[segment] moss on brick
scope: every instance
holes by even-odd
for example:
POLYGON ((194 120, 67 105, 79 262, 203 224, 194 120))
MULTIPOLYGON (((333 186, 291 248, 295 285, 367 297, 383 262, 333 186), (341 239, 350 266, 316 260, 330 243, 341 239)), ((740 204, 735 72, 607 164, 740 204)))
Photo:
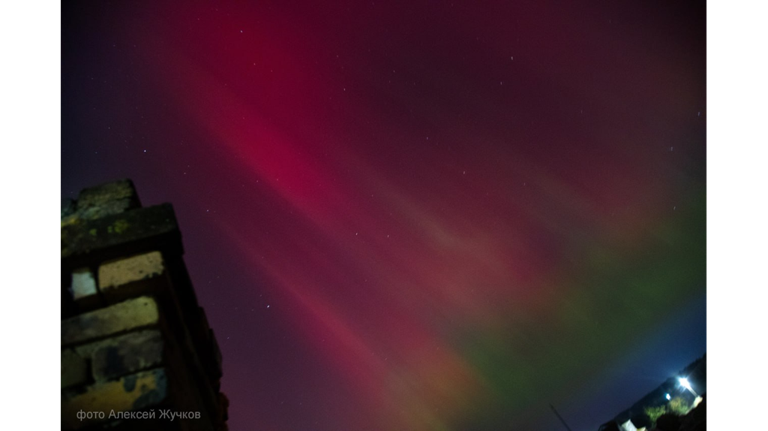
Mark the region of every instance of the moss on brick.
POLYGON ((62 258, 85 255, 96 252, 108 254, 109 250, 130 246, 140 247, 142 243, 153 243, 159 245, 167 243, 181 250, 180 236, 173 208, 169 203, 156 206, 139 209, 116 215, 108 216, 94 220, 87 220, 62 226, 61 233, 62 258))

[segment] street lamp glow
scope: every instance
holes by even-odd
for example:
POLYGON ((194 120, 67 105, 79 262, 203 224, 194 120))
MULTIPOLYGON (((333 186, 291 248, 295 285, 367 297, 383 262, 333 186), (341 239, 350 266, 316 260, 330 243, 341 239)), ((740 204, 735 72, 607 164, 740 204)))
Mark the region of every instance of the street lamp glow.
POLYGON ((692 389, 691 385, 688 379, 684 377, 680 378, 679 377, 679 382, 681 386, 682 386, 689 390, 693 390, 692 389))
POLYGON ((684 377, 680 377, 679 380, 680 385, 685 388, 689 391, 696 397, 698 397, 698 395, 693 389, 688 379, 684 377))

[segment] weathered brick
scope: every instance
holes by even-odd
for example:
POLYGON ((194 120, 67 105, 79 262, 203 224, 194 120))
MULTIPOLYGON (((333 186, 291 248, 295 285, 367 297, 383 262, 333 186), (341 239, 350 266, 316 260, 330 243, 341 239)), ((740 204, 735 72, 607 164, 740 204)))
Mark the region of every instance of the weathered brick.
POLYGON ((80 343, 139 328, 157 325, 159 321, 158 305, 152 297, 140 297, 122 302, 108 307, 73 317, 62 321, 62 346, 80 343))
POLYGON ((164 272, 164 265, 161 253, 157 251, 151 252, 112 261, 102 264, 99 268, 99 288, 103 291, 108 291, 130 283, 158 276, 164 272))
POLYGON ((101 259, 114 259, 122 256, 154 250, 168 250, 179 255, 183 253, 178 227, 172 206, 167 203, 151 207, 137 209, 92 220, 76 220, 69 223, 62 221, 61 236, 61 251, 63 267, 76 267, 83 266, 82 262, 88 261, 89 257, 97 253, 101 259))
POLYGON ((141 207, 135 188, 130 180, 121 180, 86 189, 81 191, 77 201, 67 200, 62 200, 61 223, 62 227, 121 213, 141 207))
POLYGON ((80 217, 86 219, 93 219, 102 217, 106 215, 117 214, 132 209, 140 207, 140 203, 136 191, 132 182, 126 179, 112 182, 89 188, 83 189, 79 194, 77 201, 77 212, 80 217))
POLYGON ((61 389, 86 383, 88 380, 88 368, 86 360, 71 349, 66 349, 61 351, 61 389))
POLYGON ((167 377, 163 367, 126 376, 116 381, 93 384, 82 393, 62 397, 62 429, 78 429, 101 421, 78 420, 77 413, 81 410, 85 412, 104 412, 106 422, 111 411, 120 412, 144 409, 158 405, 167 399, 169 392, 167 377))
POLYGON ((103 381, 134 372, 158 366, 162 363, 164 345, 160 330, 149 330, 130 333, 101 342, 93 352, 91 358, 93 376, 96 381, 103 381))

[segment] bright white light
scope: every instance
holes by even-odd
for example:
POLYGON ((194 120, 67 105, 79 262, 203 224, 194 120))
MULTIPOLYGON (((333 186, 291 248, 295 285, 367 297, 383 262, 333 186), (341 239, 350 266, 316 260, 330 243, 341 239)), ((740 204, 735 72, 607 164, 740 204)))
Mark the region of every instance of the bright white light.
POLYGON ((692 389, 691 385, 687 378, 686 378, 682 377, 684 378, 679 378, 679 384, 689 390, 693 390, 692 389))
POLYGON ((665 397, 667 400, 671 400, 671 397, 669 393, 667 393, 666 392, 665 397))

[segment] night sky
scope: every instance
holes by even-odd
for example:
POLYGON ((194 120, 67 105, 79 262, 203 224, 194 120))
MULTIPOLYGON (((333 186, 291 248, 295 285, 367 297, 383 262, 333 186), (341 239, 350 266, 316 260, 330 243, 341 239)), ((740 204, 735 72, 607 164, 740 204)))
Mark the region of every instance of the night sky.
POLYGON ((230 399, 230 430, 564 430, 548 406, 552 402, 574 431, 593 430, 705 352, 706 64, 705 3, 698 1, 637 1, 377 2, 78 1, 62 3, 62 197, 76 198, 79 189, 125 177, 134 180, 144 206, 173 202, 182 230, 189 272, 224 356, 223 390, 230 399))

